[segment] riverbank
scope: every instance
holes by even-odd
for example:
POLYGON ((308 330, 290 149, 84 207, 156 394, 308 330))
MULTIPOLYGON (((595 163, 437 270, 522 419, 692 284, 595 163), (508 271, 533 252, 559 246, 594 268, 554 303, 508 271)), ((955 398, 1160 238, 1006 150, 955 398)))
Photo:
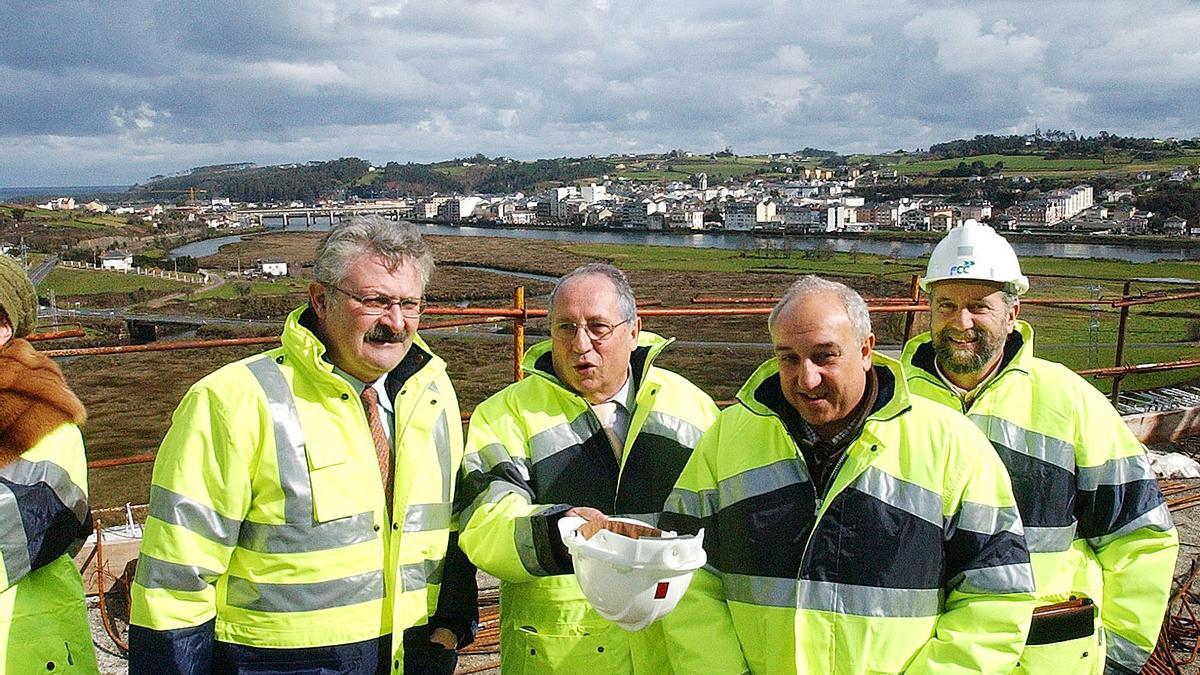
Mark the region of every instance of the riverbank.
MULTIPOLYGON (((1102 244, 1174 250, 1181 247, 1200 253, 1200 239, 1147 235, 1094 234, 1074 232, 1020 230, 1002 232, 1003 236, 1011 242, 1035 242, 1044 241, 1077 244, 1102 244)), ((802 240, 825 240, 838 238, 906 242, 935 243, 944 236, 946 232, 934 231, 887 230, 843 231, 824 233, 809 233, 787 232, 776 229, 757 229, 750 231, 703 230, 694 231, 676 230, 660 232, 666 234, 692 235, 697 234, 719 234, 742 235, 758 238, 775 238, 784 237, 802 240)), ((618 228, 603 228, 567 225, 527 224, 517 227, 494 221, 470 221, 469 225, 455 224, 444 221, 427 219, 414 219, 415 223, 428 225, 467 226, 490 230, 532 230, 548 232, 564 231, 606 233, 636 233, 650 231, 618 228)))
MULTIPOLYGON (((495 224, 448 224, 429 221, 416 221, 423 234, 460 237, 478 237, 606 244, 628 244, 692 249, 761 250, 784 252, 799 250, 873 254, 899 260, 919 260, 928 256, 939 237, 940 233, 879 231, 826 234, 785 234, 777 231, 733 232, 711 231, 686 232, 535 226, 508 227, 495 224)), ((1020 257, 1103 259, 1144 263, 1162 260, 1194 260, 1200 257, 1200 241, 1162 238, 1092 237, 1075 233, 1007 233, 1020 257)), ((188 255, 198 258, 217 253, 223 245, 240 241, 242 233, 196 242, 171 250, 169 256, 188 255)), ((327 223, 282 226, 282 219, 264 219, 266 232, 306 232, 318 235, 330 229, 327 223)))

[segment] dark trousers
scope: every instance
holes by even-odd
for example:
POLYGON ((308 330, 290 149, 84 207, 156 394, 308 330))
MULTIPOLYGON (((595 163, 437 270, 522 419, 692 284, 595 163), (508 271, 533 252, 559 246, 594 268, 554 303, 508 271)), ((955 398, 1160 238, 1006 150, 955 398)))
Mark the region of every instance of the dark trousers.
MULTIPOLYGON (((288 649, 265 649, 219 642, 215 643, 212 673, 235 675, 387 675, 393 672, 393 665, 390 661, 390 635, 375 640, 325 647, 288 649)), ((457 652, 428 641, 429 629, 425 626, 418 626, 404 631, 404 675, 452 675, 457 664, 457 652)))

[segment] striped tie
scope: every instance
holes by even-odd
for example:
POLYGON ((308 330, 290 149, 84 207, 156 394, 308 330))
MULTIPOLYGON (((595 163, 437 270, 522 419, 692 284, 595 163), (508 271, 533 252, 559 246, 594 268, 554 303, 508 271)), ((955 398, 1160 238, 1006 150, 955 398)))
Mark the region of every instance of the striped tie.
POLYGON ((380 416, 378 406, 378 392, 373 386, 366 386, 360 396, 374 443, 383 486, 386 506, 386 515, 390 520, 393 497, 393 488, 392 483, 393 461, 391 445, 386 435, 380 416))

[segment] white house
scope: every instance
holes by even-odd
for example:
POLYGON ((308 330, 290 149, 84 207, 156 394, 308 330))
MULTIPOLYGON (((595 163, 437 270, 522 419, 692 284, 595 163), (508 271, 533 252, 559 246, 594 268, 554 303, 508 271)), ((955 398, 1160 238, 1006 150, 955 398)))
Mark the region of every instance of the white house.
POLYGON ((260 273, 266 276, 271 276, 276 277, 288 275, 288 265, 287 261, 281 258, 268 258, 259 261, 260 273))
POLYGON ((121 249, 114 249, 101 254, 99 258, 100 268, 108 270, 121 271, 125 272, 131 270, 133 266, 133 255, 121 249))

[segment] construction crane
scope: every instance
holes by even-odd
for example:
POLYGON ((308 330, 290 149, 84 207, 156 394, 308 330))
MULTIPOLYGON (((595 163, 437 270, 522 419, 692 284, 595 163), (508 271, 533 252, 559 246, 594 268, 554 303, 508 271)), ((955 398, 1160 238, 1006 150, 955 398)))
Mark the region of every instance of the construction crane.
POLYGON ((199 189, 192 187, 185 189, 163 189, 141 190, 136 191, 151 194, 159 193, 176 194, 180 194, 184 193, 188 194, 188 199, 187 206, 192 207, 196 206, 195 193, 207 193, 208 191, 204 189, 199 189))

